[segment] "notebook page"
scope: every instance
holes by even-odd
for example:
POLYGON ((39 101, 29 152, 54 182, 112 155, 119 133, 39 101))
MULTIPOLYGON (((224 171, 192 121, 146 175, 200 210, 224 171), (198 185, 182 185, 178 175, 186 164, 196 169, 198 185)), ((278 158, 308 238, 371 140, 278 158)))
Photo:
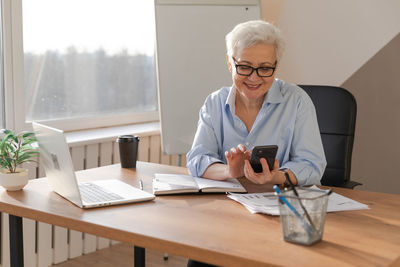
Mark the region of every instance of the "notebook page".
POLYGON ((200 189, 207 188, 219 188, 234 189, 238 189, 243 188, 243 187, 237 179, 230 179, 222 181, 218 181, 204 178, 200 178, 196 177, 194 179, 198 185, 198 186, 200 189))
POLYGON ((194 180, 194 178, 188 175, 174 174, 164 174, 156 173, 155 176, 154 181, 161 183, 166 183, 172 185, 184 187, 186 187, 199 188, 194 180))

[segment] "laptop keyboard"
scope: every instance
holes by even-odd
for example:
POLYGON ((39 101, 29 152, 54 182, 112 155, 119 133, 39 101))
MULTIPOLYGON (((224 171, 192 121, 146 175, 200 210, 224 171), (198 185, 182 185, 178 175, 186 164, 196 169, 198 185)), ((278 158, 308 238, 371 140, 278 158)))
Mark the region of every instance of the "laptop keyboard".
POLYGON ((87 203, 105 202, 124 199, 120 195, 107 191, 103 188, 95 184, 91 183, 81 183, 80 182, 79 187, 81 194, 82 200, 87 203))

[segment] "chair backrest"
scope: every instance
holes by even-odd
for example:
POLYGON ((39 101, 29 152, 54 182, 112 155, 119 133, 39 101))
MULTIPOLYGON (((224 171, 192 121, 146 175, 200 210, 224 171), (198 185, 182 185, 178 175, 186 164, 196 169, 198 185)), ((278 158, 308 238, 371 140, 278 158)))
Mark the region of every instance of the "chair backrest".
POLYGON ((327 162, 327 166, 321 181, 321 185, 336 186, 342 186, 350 181, 351 162, 355 129, 357 106, 355 98, 350 92, 343 88, 331 86, 303 85, 298 85, 306 91, 311 98, 315 106, 321 137, 327 162))

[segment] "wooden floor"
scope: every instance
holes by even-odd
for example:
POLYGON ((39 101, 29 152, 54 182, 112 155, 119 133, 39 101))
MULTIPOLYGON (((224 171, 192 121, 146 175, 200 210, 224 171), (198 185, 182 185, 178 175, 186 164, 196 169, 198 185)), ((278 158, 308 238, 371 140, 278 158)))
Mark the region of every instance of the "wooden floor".
MULTIPOLYGON (((85 267, 89 266, 94 267, 132 267, 134 258, 133 253, 133 247, 129 245, 121 243, 95 252, 78 257, 69 261, 54 265, 52 266, 59 267, 85 267)), ((168 260, 164 261, 163 257, 164 253, 152 250, 146 249, 146 267, 157 267, 170 266, 182 267, 187 265, 187 259, 173 255, 169 255, 168 260)))

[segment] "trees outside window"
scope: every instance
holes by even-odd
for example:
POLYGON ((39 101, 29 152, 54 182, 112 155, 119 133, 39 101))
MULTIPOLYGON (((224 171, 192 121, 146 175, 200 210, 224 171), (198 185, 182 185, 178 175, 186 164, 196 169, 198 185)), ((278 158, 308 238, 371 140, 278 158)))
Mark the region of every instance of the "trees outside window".
POLYGON ((108 126, 110 120, 103 120, 104 117, 113 118, 113 124, 135 122, 136 115, 141 114, 141 120, 153 120, 158 118, 157 113, 156 67, 154 54, 155 44, 154 1, 108 0, 22 0, 24 87, 26 120, 57 122, 61 125, 64 120, 76 121, 77 128, 108 126), (91 123, 79 123, 86 120, 91 123))

